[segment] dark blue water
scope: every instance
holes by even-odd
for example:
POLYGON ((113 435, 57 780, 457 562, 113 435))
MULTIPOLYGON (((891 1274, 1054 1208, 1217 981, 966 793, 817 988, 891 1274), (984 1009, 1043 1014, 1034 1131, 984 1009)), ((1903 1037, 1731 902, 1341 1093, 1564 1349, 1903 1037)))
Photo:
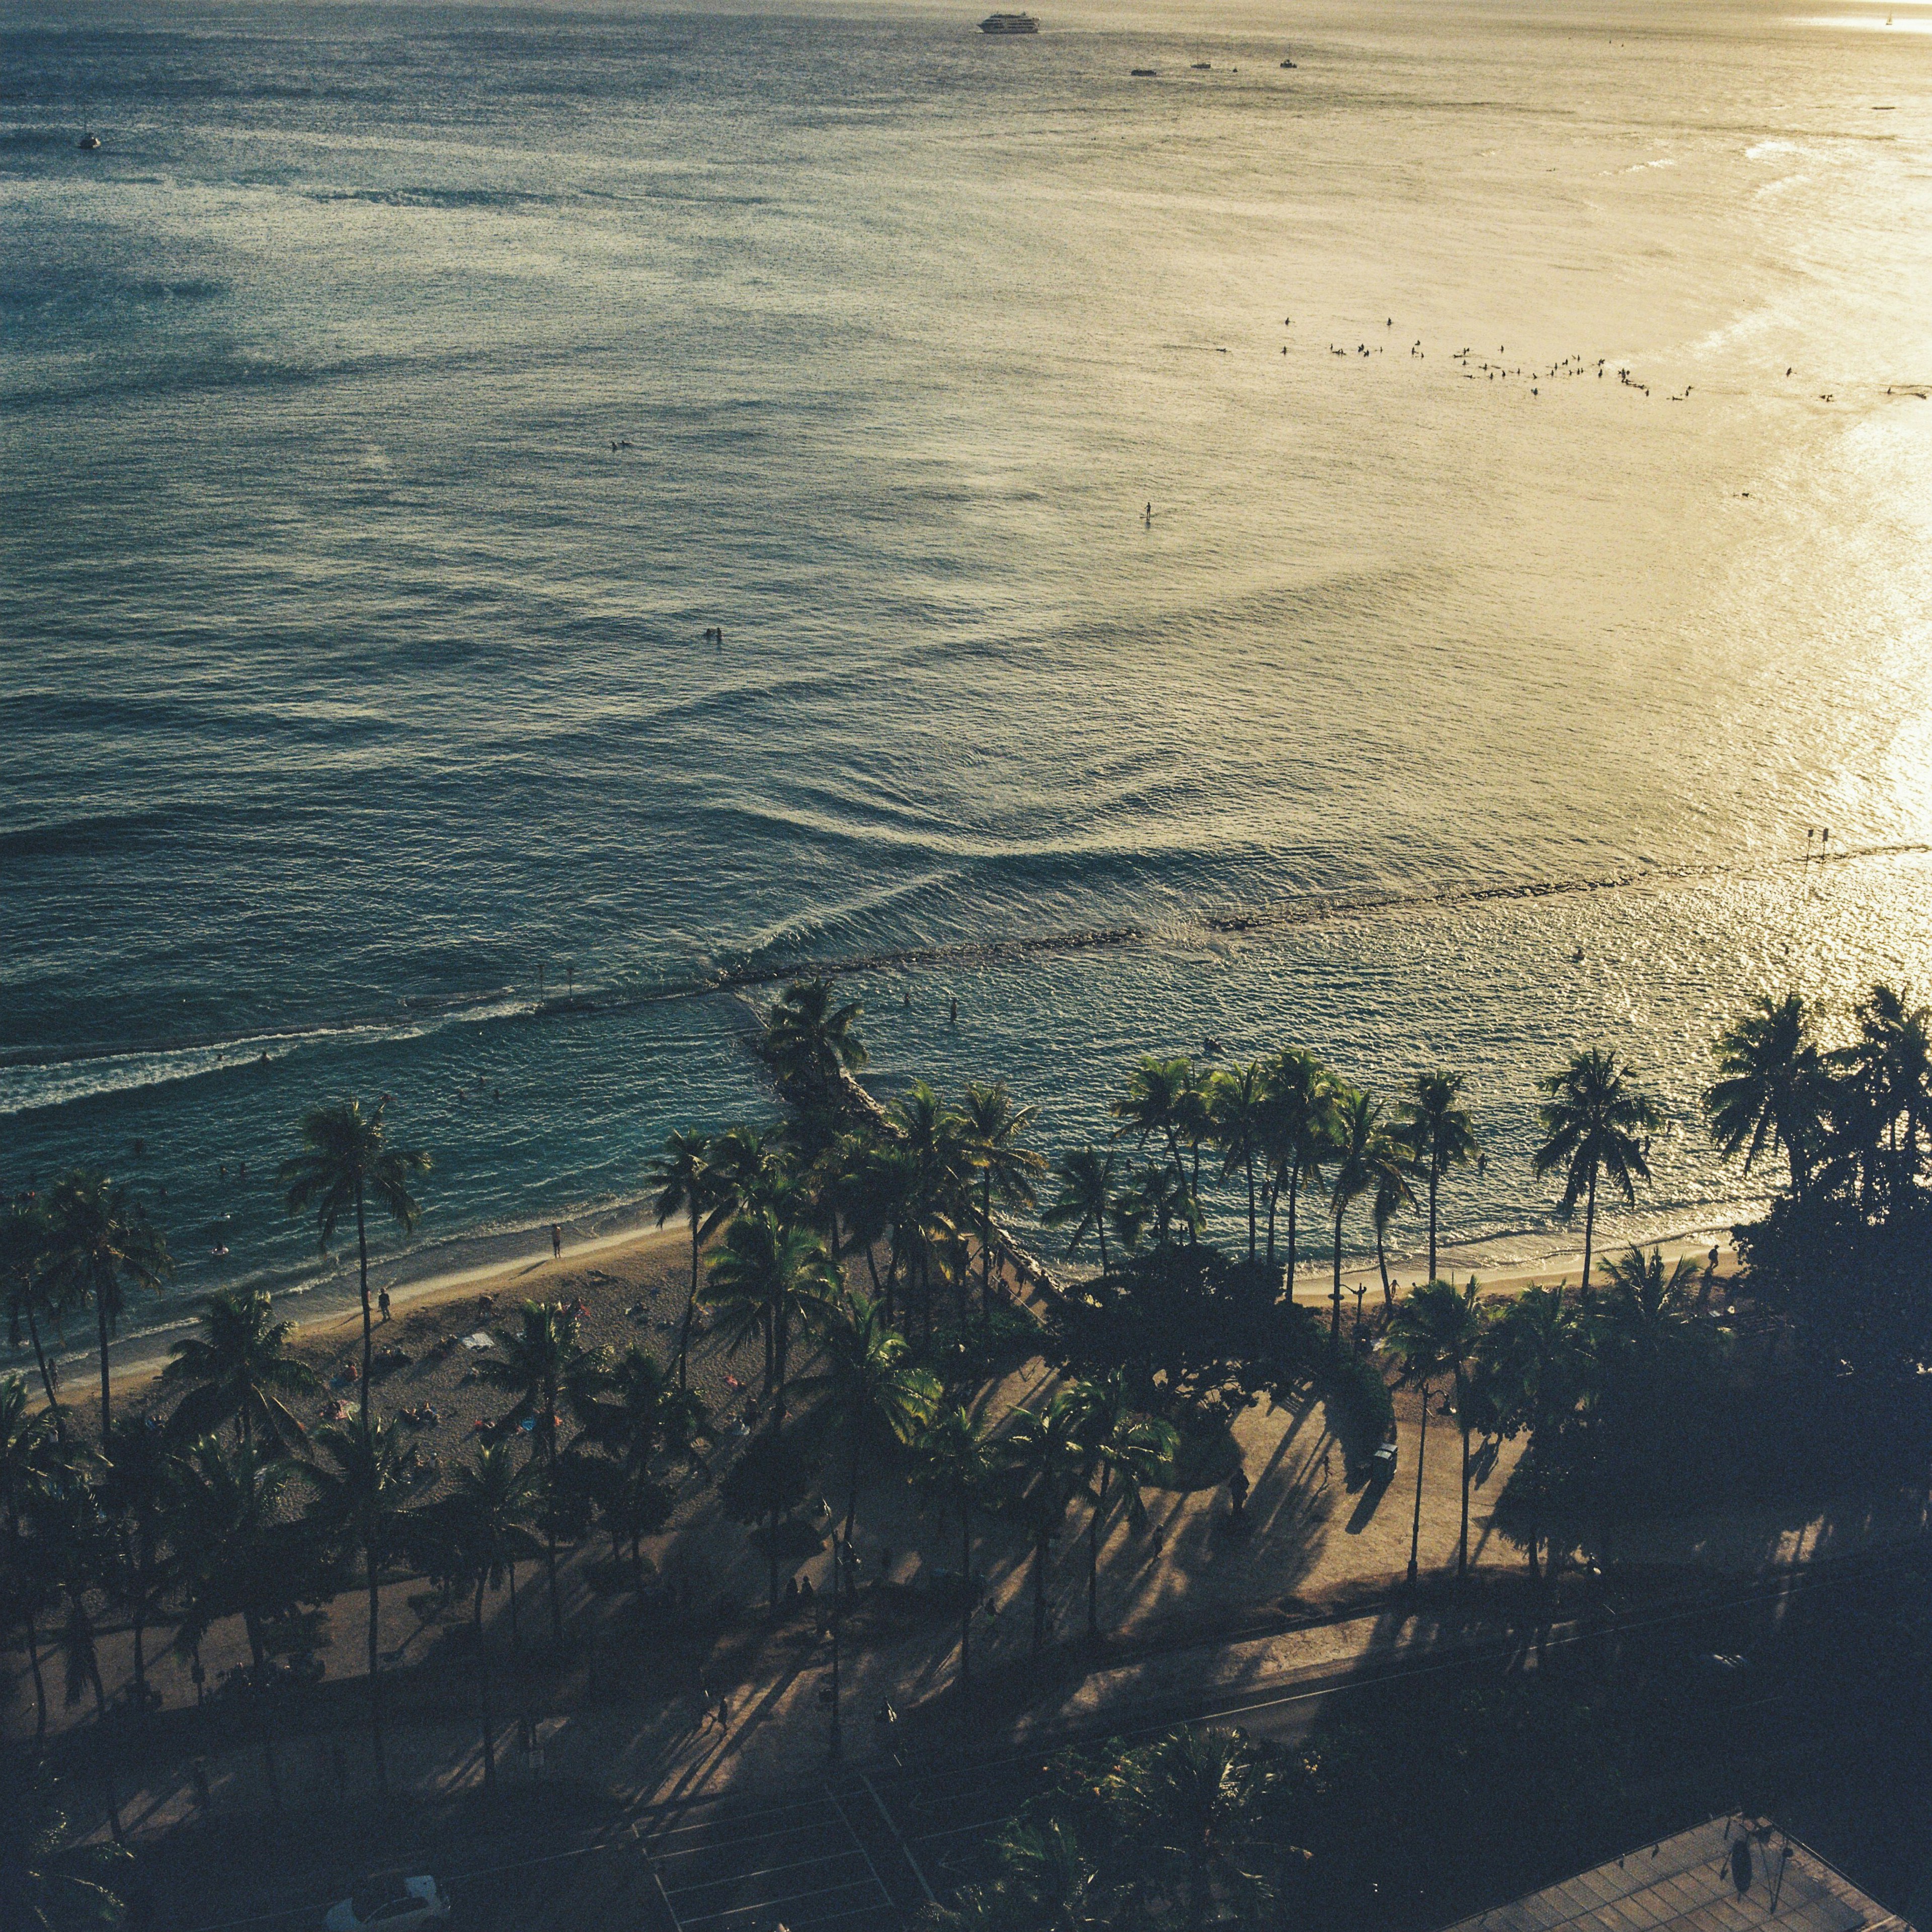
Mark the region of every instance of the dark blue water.
POLYGON ((1924 268, 1897 239, 1926 211, 1924 44, 1748 8, 1636 11, 1610 30, 1497 8, 1310 16, 1256 33, 1171 10, 1149 24, 1070 11, 1025 44, 985 40, 964 16, 609 16, 455 8, 3 9, 0 118, 0 1184, 93 1161, 138 1183, 174 1234, 184 1288, 307 1266, 268 1178, 311 1100, 390 1093, 401 1129, 436 1153, 424 1240, 584 1214, 631 1198, 663 1132, 766 1107, 742 1044, 758 979, 796 962, 856 960, 882 1080, 1004 1074, 1064 1139, 1090 1132, 1138 1052, 1306 1041, 1367 1082, 1442 1058, 1471 1069, 1496 1158, 1450 1204, 1463 1232, 1535 1231, 1549 1209, 1521 1162, 1534 1075, 1587 1038, 1627 1050, 1680 1117, 1644 1226, 1720 1220, 1738 1193, 1691 1124, 1709 1033, 1747 992, 1795 979, 1840 1004, 1874 973, 1926 976, 1922 859, 1908 852, 1806 872, 1806 827, 1846 848, 1910 846, 1932 831, 1924 507, 1932 498, 1924 268), (1465 888, 1636 878, 1618 890, 1443 904, 1465 888), (1135 942, 1000 958, 1005 940, 1126 930, 1135 942), (1309 921, 1310 908, 1360 894, 1426 904, 1309 921))

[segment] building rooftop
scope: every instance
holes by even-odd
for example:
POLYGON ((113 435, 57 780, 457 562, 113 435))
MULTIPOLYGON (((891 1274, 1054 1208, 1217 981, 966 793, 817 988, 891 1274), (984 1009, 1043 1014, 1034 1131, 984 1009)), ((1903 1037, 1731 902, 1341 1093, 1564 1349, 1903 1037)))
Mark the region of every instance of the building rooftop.
POLYGON ((1911 1932, 1905 1922, 1864 1894, 1809 1849, 1769 1826, 1733 1817, 1717 1819, 1537 1892, 1460 1922, 1449 1932, 1911 1932))

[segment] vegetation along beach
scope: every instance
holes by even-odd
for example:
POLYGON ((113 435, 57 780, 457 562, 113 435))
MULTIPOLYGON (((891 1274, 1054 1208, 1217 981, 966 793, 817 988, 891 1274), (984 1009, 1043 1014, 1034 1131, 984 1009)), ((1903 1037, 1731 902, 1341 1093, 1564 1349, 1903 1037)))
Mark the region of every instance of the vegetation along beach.
MULTIPOLYGON (((1932 1469, 1932 584, 1926 21, 1908 6, 1358 0, 1083 0, 989 20, 922 0, 473 4, 448 0, 0 1, 0 1932, 417 1932, 620 1924, 648 1932, 1329 1926, 1399 1932, 1563 1915, 1592 1869, 1704 1846, 1657 1912, 1932 1925, 1925 1512, 1932 1469)), ((1623 1932, 1626 1892, 1564 1922, 1623 1932)))

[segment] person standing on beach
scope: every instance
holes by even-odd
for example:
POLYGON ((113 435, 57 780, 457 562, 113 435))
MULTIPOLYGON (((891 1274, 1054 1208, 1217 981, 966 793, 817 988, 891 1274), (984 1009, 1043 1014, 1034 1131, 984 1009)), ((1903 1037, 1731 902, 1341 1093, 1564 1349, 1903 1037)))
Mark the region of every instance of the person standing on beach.
POLYGON ((562 1234, 560 1224, 553 1224, 550 1231, 552 1240, 554 1258, 560 1258, 562 1250, 562 1234))
POLYGON ((386 1323, 391 1319, 391 1298, 388 1290, 385 1288, 380 1291, 378 1300, 380 1319, 386 1323))

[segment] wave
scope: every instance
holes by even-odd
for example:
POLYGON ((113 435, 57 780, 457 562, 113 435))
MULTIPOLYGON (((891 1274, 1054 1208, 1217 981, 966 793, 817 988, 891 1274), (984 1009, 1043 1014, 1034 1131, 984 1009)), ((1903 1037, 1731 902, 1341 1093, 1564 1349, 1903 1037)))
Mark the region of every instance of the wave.
POLYGON ((506 988, 411 999, 406 1014, 344 1018, 254 1030, 244 1034, 0 1052, 0 1116, 238 1069, 307 1044, 359 1036, 387 1041, 413 1038, 444 1027, 635 1011, 655 1004, 740 993, 809 976, 834 978, 941 967, 1014 965, 1046 957, 1261 935, 1330 922, 1757 876, 1792 866, 1837 866, 1868 860, 1932 854, 1932 842, 1907 842, 1854 848, 1826 859, 1801 856, 1750 866, 1702 864, 1642 866, 1618 872, 1560 879, 1457 884, 1422 891, 1316 892, 1270 904, 1186 914, 1165 924, 1144 922, 879 949, 862 953, 818 954, 808 950, 820 920, 792 923, 781 935, 706 963, 686 976, 538 999, 506 988))

